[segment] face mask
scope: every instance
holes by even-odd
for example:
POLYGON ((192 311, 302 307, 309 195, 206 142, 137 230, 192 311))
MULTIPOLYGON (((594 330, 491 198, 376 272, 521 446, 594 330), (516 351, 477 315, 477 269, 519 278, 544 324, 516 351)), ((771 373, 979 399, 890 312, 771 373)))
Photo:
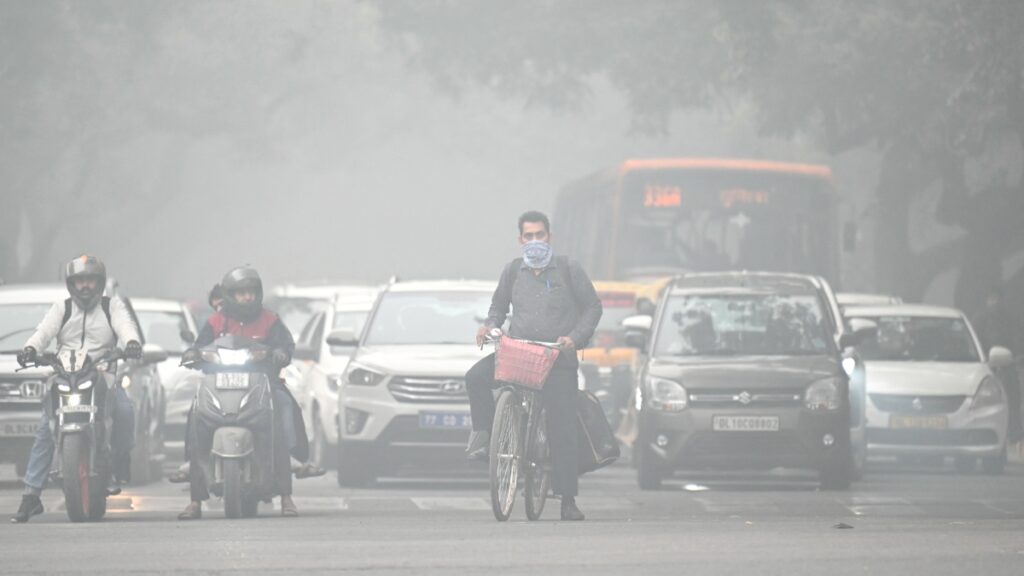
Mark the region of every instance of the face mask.
POLYGON ((522 245, 522 250, 524 262, 527 266, 533 269, 542 269, 548 266, 552 259, 553 253, 550 245, 546 242, 538 240, 533 240, 522 245))

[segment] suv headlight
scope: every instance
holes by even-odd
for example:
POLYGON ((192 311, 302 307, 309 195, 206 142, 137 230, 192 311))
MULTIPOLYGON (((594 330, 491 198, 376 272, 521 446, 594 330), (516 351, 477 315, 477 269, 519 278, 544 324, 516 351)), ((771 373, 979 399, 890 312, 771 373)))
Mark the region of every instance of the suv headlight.
POLYGON ((384 375, 362 366, 352 366, 345 372, 344 383, 359 386, 374 386, 378 384, 384 379, 384 375))
POLYGON ((814 411, 833 411, 839 409, 841 405, 840 388, 835 378, 830 378, 815 382, 808 386, 805 393, 805 405, 806 409, 814 411))
POLYGON ((680 384, 672 380, 654 377, 649 377, 647 381, 648 387, 648 397, 649 405, 655 410, 665 412, 678 412, 687 408, 688 402, 688 397, 686 389, 680 384))
POLYGON ((971 410, 986 408, 1001 405, 1004 400, 1004 394, 1001 383, 992 378, 986 378, 979 386, 977 391, 972 401, 971 410))

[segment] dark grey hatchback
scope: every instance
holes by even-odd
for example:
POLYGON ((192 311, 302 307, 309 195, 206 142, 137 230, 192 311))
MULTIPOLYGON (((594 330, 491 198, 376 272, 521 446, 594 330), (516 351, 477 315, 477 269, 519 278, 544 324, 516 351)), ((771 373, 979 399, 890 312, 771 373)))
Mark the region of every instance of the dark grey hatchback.
POLYGON ((851 480, 850 408, 848 375, 842 366, 841 350, 856 340, 854 334, 844 335, 833 293, 825 280, 814 276, 740 272, 685 275, 677 279, 665 290, 654 320, 626 322, 634 329, 630 339, 647 352, 638 387, 639 433, 634 449, 641 489, 656 489, 675 469, 765 469, 777 467, 806 468, 818 471, 822 489, 847 489, 851 480))

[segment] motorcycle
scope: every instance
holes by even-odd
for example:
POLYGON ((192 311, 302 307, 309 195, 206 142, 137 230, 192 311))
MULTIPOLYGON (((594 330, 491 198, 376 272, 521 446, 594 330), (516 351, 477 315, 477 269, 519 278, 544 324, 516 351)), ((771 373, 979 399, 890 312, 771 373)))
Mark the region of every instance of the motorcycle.
POLYGON ((223 498, 225 515, 229 518, 257 516, 259 501, 270 502, 277 492, 274 480, 276 438, 272 386, 266 372, 271 363, 271 350, 257 341, 234 335, 221 337, 199 351, 200 360, 187 366, 201 370, 204 375, 197 390, 192 427, 192 471, 199 470, 207 482, 210 493, 223 498))
POLYGON ((59 460, 58 473, 62 482, 67 516, 73 522, 98 521, 105 517, 109 483, 113 473, 113 461, 110 445, 115 396, 100 371, 101 367, 116 374, 116 362, 123 358, 123 351, 115 349, 96 359, 90 357, 87 350, 64 350, 57 354, 44 354, 37 359, 33 367, 50 367, 55 371, 50 380, 48 402, 43 408, 50 411, 55 441, 56 455, 59 460))

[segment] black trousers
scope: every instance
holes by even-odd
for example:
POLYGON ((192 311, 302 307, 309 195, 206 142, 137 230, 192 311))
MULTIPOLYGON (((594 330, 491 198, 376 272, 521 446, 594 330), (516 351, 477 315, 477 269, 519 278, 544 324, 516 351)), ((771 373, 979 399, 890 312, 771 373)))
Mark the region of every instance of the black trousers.
MULTIPOLYGON (((552 460, 553 491, 565 497, 574 497, 578 494, 577 413, 578 374, 576 365, 556 364, 549 375, 542 394, 547 416, 547 432, 552 460)), ((492 354, 479 361, 466 373, 466 383, 470 402, 473 430, 491 432, 495 413, 495 400, 493 392, 498 385, 494 378, 495 360, 492 354)))

